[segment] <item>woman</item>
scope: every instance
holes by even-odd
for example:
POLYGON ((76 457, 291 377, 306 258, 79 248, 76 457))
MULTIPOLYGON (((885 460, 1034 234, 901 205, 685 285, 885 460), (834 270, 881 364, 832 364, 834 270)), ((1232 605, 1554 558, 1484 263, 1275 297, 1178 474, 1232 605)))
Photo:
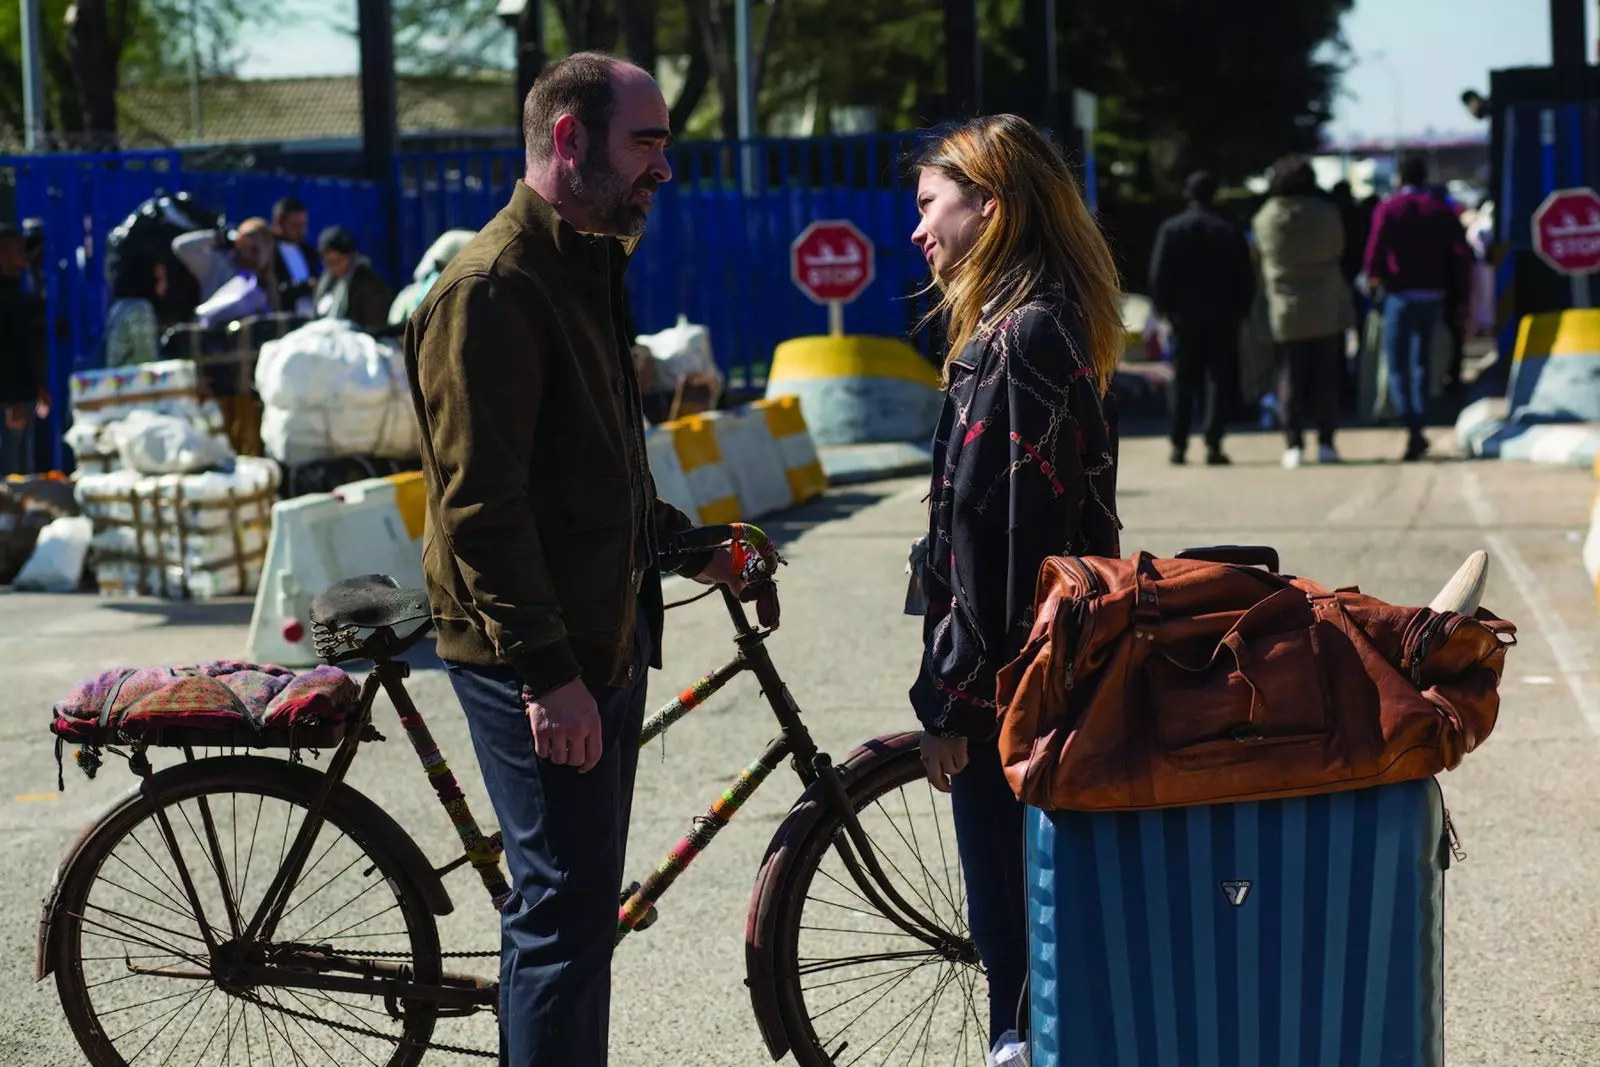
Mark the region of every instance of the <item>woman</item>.
POLYGON ((155 304, 163 298, 167 290, 166 267, 161 261, 148 256, 137 256, 121 264, 112 292, 113 301, 107 316, 104 337, 104 366, 109 368, 153 362, 159 359, 159 323, 155 304))
POLYGON ((1354 322, 1353 308, 1341 268, 1345 239, 1344 222, 1334 202, 1320 194, 1311 165, 1301 157, 1287 157, 1275 163, 1267 201, 1252 220, 1260 255, 1278 370, 1278 402, 1287 440, 1281 465, 1290 470, 1302 464, 1307 407, 1313 411, 1318 433, 1319 463, 1339 462, 1335 441, 1341 389, 1344 330, 1354 322))
POLYGON ((318 249, 325 269, 318 281, 314 300, 318 317, 349 320, 363 331, 378 332, 386 329, 393 293, 364 256, 359 255, 354 235, 343 226, 330 226, 319 236, 318 249))
POLYGON ((1005 115, 967 120, 917 156, 919 225, 912 238, 930 264, 951 343, 944 367, 947 397, 934 442, 935 471, 930 499, 923 662, 910 696, 923 727, 922 757, 933 786, 951 793, 958 847, 968 888, 969 923, 990 983, 990 1041, 997 1048, 1011 1041, 1027 964, 1025 900, 1024 810, 1005 782, 997 747, 996 672, 1019 652, 1030 629, 1036 574, 1048 555, 1119 555, 1115 498, 1115 429, 1107 389, 1124 344, 1119 281, 1111 255, 1060 152, 1025 120, 1005 115))

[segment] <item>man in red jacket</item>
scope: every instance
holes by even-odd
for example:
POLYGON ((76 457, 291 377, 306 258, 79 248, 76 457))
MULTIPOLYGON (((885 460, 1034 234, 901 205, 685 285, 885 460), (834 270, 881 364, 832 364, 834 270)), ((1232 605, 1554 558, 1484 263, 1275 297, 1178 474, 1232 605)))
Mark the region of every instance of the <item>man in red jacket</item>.
POLYGON ((1447 204, 1426 188, 1427 164, 1420 156, 1405 158, 1399 170, 1403 188, 1377 208, 1363 264, 1369 290, 1376 298, 1380 289, 1384 295, 1384 333, 1390 395, 1397 414, 1405 421, 1409 434, 1403 460, 1415 461, 1428 451, 1428 442, 1424 434, 1428 385, 1427 359, 1434 330, 1441 326, 1447 293, 1464 293, 1469 280, 1471 257, 1460 222, 1447 204))

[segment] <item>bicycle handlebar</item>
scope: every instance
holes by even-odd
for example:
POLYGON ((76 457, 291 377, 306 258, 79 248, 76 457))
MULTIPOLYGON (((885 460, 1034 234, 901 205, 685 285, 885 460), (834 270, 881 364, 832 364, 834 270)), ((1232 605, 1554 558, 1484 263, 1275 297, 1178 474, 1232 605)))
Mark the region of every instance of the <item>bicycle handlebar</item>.
POLYGON ((728 546, 732 551, 734 569, 744 580, 745 588, 738 600, 756 603, 759 623, 764 627, 776 629, 780 616, 776 586, 776 569, 785 563, 769 537, 758 527, 743 522, 695 527, 660 535, 660 568, 663 572, 675 570, 695 555, 728 546))

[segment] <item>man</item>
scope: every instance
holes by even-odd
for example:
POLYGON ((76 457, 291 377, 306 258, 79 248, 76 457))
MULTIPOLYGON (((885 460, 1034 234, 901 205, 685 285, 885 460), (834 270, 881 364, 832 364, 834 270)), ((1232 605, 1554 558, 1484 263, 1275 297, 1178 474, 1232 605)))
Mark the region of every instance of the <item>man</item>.
POLYGON ((274 271, 278 284, 281 310, 309 318, 315 316, 313 293, 317 279, 317 257, 307 240, 309 229, 309 216, 306 207, 294 197, 284 197, 273 206, 272 227, 275 239, 274 271))
POLYGON ((389 310, 394 294, 388 285, 359 252, 353 233, 341 225, 326 228, 319 237, 318 250, 326 270, 316 284, 315 306, 319 317, 349 320, 362 330, 376 333, 387 328, 389 310))
POLYGON ((0 476, 34 473, 34 418, 48 419, 51 400, 48 388, 45 316, 42 299, 24 290, 23 279, 29 268, 29 252, 24 235, 9 224, 0 224, 0 476))
POLYGON ((1447 295, 1469 291, 1471 257, 1460 221, 1447 203, 1426 189, 1428 174, 1426 161, 1418 155, 1404 159, 1399 172, 1403 188, 1378 207, 1366 251, 1364 267, 1371 294, 1384 293, 1384 343, 1388 365, 1390 397, 1396 412, 1407 426, 1408 438, 1403 461, 1419 460, 1430 447, 1424 432, 1428 386, 1428 360, 1434 331, 1441 326, 1447 295))
POLYGON ((171 246, 174 254, 199 282, 201 303, 207 301, 232 279, 243 272, 256 276, 273 310, 280 309, 273 266, 275 239, 267 220, 257 217, 246 219, 231 236, 225 229, 192 231, 175 238, 171 246))
POLYGON ((1225 430, 1237 402, 1239 364, 1238 337, 1255 295, 1255 268, 1242 232, 1212 208, 1218 185, 1210 172, 1196 171, 1184 183, 1188 209, 1164 222, 1157 233, 1149 274, 1156 313, 1168 319, 1174 332, 1175 406, 1171 435, 1173 464, 1185 464, 1194 405, 1204 389, 1206 462, 1214 466, 1231 462, 1222 449, 1225 430))
MULTIPOLYGON (((592 51, 567 57, 540 73, 523 105, 526 170, 508 205, 455 256, 408 323, 404 350, 421 432, 427 507, 424 565, 441 655, 463 706, 504 842, 514 893, 502 912, 501 1063, 521 1067, 603 1067, 607 1060, 610 965, 645 691, 645 666, 658 666, 663 603, 656 561, 660 532, 686 528, 690 520, 656 499, 645 453, 639 393, 624 334, 623 274, 659 185, 667 180, 668 109, 653 79, 637 67, 592 51)), ((679 571, 741 590, 726 549, 679 571)))

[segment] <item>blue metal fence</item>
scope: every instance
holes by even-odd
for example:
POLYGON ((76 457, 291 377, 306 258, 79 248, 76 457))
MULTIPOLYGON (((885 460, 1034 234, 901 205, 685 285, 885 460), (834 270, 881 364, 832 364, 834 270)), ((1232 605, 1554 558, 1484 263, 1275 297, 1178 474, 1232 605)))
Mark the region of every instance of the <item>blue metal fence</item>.
MULTIPOLYGON (((906 337, 928 308, 926 264, 908 240, 917 222, 912 181, 902 161, 914 134, 885 134, 828 138, 686 143, 670 152, 675 178, 658 192, 650 229, 628 274, 632 309, 640 333, 667 328, 680 314, 709 328, 716 358, 735 385, 759 385, 778 342, 827 329, 826 309, 810 302, 790 281, 789 245, 808 223, 819 218, 849 218, 874 242, 877 256, 876 280, 845 313, 848 332, 906 337)), ((406 155, 395 158, 399 233, 385 234, 380 190, 369 181, 274 174, 185 170, 178 151, 0 157, 0 168, 14 183, 17 219, 39 218, 46 238, 45 294, 50 310, 50 380, 58 401, 51 428, 58 466, 66 461, 60 445, 68 377, 96 360, 108 302, 103 254, 106 238, 140 202, 152 196, 183 191, 234 221, 268 213, 276 199, 291 194, 307 205, 314 229, 335 222, 349 226, 364 249, 382 250, 392 236, 407 276, 432 240, 447 228, 481 228, 506 202, 524 167, 516 149, 406 155)))

